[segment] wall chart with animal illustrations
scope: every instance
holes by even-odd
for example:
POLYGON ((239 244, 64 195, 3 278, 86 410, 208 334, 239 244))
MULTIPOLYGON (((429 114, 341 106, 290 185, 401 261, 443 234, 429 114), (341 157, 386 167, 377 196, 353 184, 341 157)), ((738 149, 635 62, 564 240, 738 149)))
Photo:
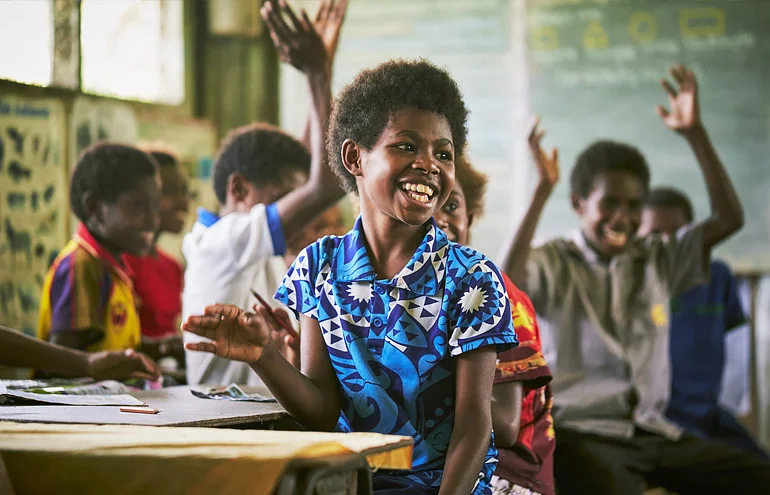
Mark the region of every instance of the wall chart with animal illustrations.
POLYGON ((65 115, 62 103, 52 100, 0 97, 0 323, 34 334, 37 323, 39 302, 43 279, 50 263, 67 240, 68 178, 65 163, 65 115))

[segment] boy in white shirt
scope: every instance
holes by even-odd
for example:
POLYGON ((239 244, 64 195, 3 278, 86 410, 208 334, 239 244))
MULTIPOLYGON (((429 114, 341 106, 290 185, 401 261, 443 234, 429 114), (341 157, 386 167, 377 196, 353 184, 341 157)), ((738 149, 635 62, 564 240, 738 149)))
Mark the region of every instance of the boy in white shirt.
MULTIPOLYGON (((318 215, 338 201, 344 194, 327 163, 323 136, 330 110, 330 59, 334 51, 342 16, 337 16, 332 26, 313 26, 301 21, 289 28, 277 10, 284 9, 287 16, 293 16, 288 7, 279 7, 273 2, 266 2, 262 14, 283 61, 291 64, 307 76, 313 107, 310 117, 310 154, 300 142, 276 127, 261 123, 255 123, 231 131, 223 142, 214 163, 213 182, 220 205, 219 215, 201 209, 192 231, 184 239, 183 252, 187 262, 183 295, 183 320, 192 314, 201 314, 207 305, 226 302, 249 310, 256 302, 252 290, 270 300, 288 269, 283 257, 287 250, 287 240, 293 252, 305 247, 290 245, 302 238, 302 233, 318 215)), ((204 353, 186 350, 188 384, 226 385, 230 383, 261 384, 259 378, 247 365, 204 353)), ((185 342, 203 340, 193 334, 185 333, 185 342)))

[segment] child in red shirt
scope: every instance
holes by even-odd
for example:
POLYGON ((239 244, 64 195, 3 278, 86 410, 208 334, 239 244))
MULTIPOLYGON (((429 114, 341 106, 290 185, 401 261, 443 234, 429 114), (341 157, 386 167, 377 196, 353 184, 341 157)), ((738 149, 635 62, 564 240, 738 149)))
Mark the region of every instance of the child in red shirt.
MULTIPOLYGON (((498 355, 493 391, 492 415, 496 446, 499 451, 499 461, 492 479, 493 494, 554 495, 553 456, 555 445, 553 422, 551 414, 552 396, 549 383, 552 377, 541 350, 541 340, 533 305, 529 297, 515 286, 507 276, 503 274, 514 320, 514 326, 520 345, 498 355)), ((447 235, 450 240, 462 244, 468 244, 470 227, 475 219, 482 214, 487 177, 475 170, 463 156, 457 160, 455 170, 456 179, 454 189, 441 211, 435 214, 436 223, 447 235)))
MULTIPOLYGON (((179 328, 181 313, 181 295, 183 287, 184 267, 176 260, 155 245, 146 256, 127 256, 126 261, 134 273, 133 279, 141 325, 141 331, 144 348, 157 358, 170 355, 176 358, 180 365, 184 363, 184 355, 179 328)), ((158 162, 161 181, 160 228, 155 238, 165 232, 177 234, 182 232, 189 212, 189 201, 190 197, 187 178, 182 172, 178 159, 172 151, 158 148, 149 148, 145 150, 158 162)))

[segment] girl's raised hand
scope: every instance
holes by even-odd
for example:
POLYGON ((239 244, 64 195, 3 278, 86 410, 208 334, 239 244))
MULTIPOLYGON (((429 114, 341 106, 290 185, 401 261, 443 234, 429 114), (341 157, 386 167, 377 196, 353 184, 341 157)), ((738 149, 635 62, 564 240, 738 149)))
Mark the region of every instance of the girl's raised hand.
POLYGON ((182 330, 187 331, 211 340, 213 342, 205 342, 187 343, 185 347, 190 350, 212 353, 223 358, 250 363, 257 362, 262 355, 265 346, 272 341, 271 337, 273 329, 265 320, 262 314, 249 313, 233 305, 216 304, 205 308, 205 314, 200 316, 190 316, 182 325, 182 330))
POLYGON ((553 147, 547 155, 540 144, 545 134, 544 130, 540 129, 540 121, 539 117, 534 117, 530 125, 530 129, 528 133, 528 143, 531 155, 538 169, 540 184, 552 187, 559 181, 559 172, 558 149, 553 147))

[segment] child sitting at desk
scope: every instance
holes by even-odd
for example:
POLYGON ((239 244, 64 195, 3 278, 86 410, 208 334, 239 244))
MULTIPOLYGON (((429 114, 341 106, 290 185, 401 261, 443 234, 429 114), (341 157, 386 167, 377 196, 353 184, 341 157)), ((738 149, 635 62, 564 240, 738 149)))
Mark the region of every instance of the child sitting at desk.
MULTIPOLYGON (((670 394, 669 317, 669 299, 707 279, 711 248, 741 228, 743 221, 742 205, 701 121, 696 80, 692 72, 678 65, 670 71, 679 88, 665 80, 661 83, 669 97, 670 111, 658 106, 658 112, 667 127, 686 138, 696 156, 707 185, 713 214, 707 220, 679 230, 671 239, 659 236, 637 237, 644 199, 648 193, 650 174, 646 159, 635 147, 603 140, 590 145, 578 158, 570 179, 572 206, 580 218, 580 227, 570 239, 554 239, 534 249, 530 246, 541 212, 559 176, 542 175, 527 213, 506 251, 505 269, 515 283, 529 294, 540 317, 544 350, 554 377, 554 415, 557 439, 554 460, 555 477, 559 494, 642 494, 646 482, 680 493, 760 493, 770 482, 770 465, 729 446, 690 435, 664 415, 670 394)), ((542 135, 535 126, 529 136, 530 146, 538 160, 557 162, 556 154, 544 154, 539 147, 542 135)))
POLYGON ((352 230, 343 237, 326 237, 305 248, 291 267, 275 297, 301 316, 301 372, 291 367, 275 350, 263 306, 253 315, 234 306, 216 305, 206 308, 205 315, 189 317, 182 328, 214 340, 187 346, 250 363, 284 407, 309 429, 386 433, 411 436, 415 441, 411 472, 374 474, 374 493, 444 494, 449 493, 488 493, 498 454, 492 438, 491 395, 497 354, 517 344, 503 280, 496 266, 482 254, 449 241, 431 218, 449 197, 455 182, 455 156, 460 156, 465 148, 467 111, 457 85, 447 73, 426 62, 392 61, 362 72, 342 92, 336 101, 327 142, 332 166, 347 190, 359 196, 361 214, 352 230))
POLYGON ((58 255, 44 279, 37 337, 70 348, 92 351, 133 349, 141 346, 140 322, 136 307, 130 270, 123 257, 124 253, 142 255, 150 250, 159 225, 159 206, 160 197, 157 166, 153 158, 133 146, 102 141, 84 150, 78 161, 71 179, 70 206, 80 222, 73 238, 58 255))
MULTIPOLYGON (((499 451, 499 461, 491 482, 494 495, 526 494, 531 495, 553 495, 555 491, 553 472, 553 457, 555 439, 551 409, 552 405, 551 374, 541 350, 541 340, 534 308, 528 296, 514 285, 506 275, 502 274, 510 301, 515 330, 520 346, 500 354, 497 361, 493 391, 492 416, 496 445, 499 451)), ((455 166, 455 186, 449 198, 440 211, 435 214, 436 223, 446 233, 449 240, 466 245, 470 240, 470 227, 482 214, 487 177, 474 169, 466 157, 460 157, 455 166)), ((558 174, 558 169, 547 172, 558 174)))
MULTIPOLYGON (((737 281, 726 263, 720 260, 712 260, 709 281, 675 297, 671 302, 670 345, 671 367, 671 397, 666 414, 671 419, 691 432, 704 437, 722 441, 748 452, 767 457, 767 455, 751 436, 738 422, 734 415, 720 404, 723 375, 726 367, 726 340, 731 331, 744 324, 746 320, 739 298, 737 281)), ((659 234, 674 236, 679 229, 694 221, 692 205, 684 193, 673 188, 662 187, 651 190, 646 199, 640 229, 640 236, 659 234)), ((743 361, 733 364, 747 371, 747 363, 743 361)))
POLYGON ((158 145, 143 147, 158 163, 161 186, 160 215, 160 225, 150 252, 143 256, 125 255, 125 259, 134 274, 133 280, 141 326, 143 346, 154 358, 169 356, 176 358, 180 367, 184 368, 184 355, 179 328, 182 307, 181 298, 184 274, 184 268, 178 261, 157 246, 158 237, 165 233, 179 234, 183 230, 189 211, 190 196, 188 182, 177 157, 173 151, 158 145))
MULTIPOLYGON (((252 290, 267 298, 277 289, 288 268, 282 256, 287 252, 287 241, 293 245, 315 218, 344 195, 336 178, 326 163, 323 135, 328 119, 330 100, 329 50, 312 24, 301 30, 290 30, 279 15, 281 11, 292 12, 289 8, 280 8, 272 1, 264 4, 263 16, 283 59, 305 73, 313 101, 310 130, 311 154, 298 141, 278 128, 262 123, 245 126, 231 132, 225 139, 215 160, 213 176, 214 188, 220 203, 219 215, 199 210, 198 220, 184 240, 183 250, 187 263, 183 296, 183 317, 202 313, 207 305, 218 303, 227 303, 248 309, 256 302, 252 290), (276 23, 280 23, 279 32, 274 31, 276 23)), ((187 350, 187 380, 189 384, 226 385, 230 383, 260 384, 259 377, 246 365, 213 355, 187 350)), ((200 336, 185 334, 185 342, 201 341, 200 336)), ((302 247, 291 246, 295 252, 302 247)))

